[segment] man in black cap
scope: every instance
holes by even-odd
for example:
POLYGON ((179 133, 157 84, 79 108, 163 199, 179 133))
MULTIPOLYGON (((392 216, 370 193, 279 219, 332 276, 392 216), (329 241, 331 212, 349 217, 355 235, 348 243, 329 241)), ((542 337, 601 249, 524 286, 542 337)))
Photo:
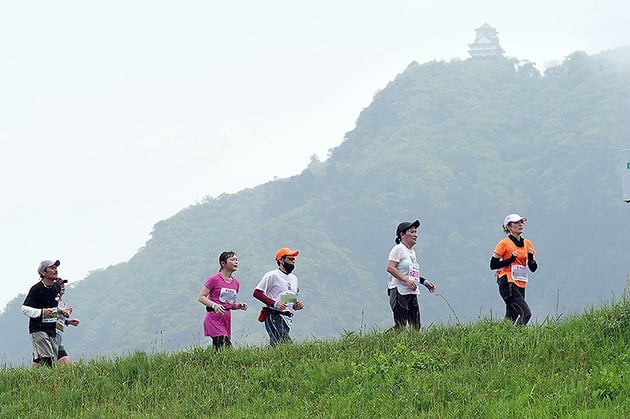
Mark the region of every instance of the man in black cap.
POLYGON ((80 322, 79 319, 69 317, 72 313, 73 307, 66 304, 66 303, 63 299, 66 289, 67 279, 58 278, 55 282, 55 285, 59 287, 58 306, 57 311, 58 313, 56 327, 56 339, 58 346, 58 350, 57 365, 62 366, 68 365, 71 363, 70 358, 64 346, 63 339, 63 335, 66 329, 66 326, 72 325, 73 326, 78 326, 80 322))
POLYGON ((60 288, 55 282, 58 277, 58 267, 61 261, 44 260, 39 264, 38 271, 41 280, 31 287, 22 305, 22 313, 29 317, 29 332, 33 350, 32 363, 33 367, 44 365, 51 367, 57 362, 58 347, 56 339, 56 331, 58 296, 60 288))

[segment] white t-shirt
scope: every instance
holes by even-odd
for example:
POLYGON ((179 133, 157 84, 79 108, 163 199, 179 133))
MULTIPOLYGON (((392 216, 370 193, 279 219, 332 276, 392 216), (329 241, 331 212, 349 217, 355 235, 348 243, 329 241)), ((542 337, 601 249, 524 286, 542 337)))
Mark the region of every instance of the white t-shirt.
MULTIPOLYGON (((275 269, 266 273, 262 278, 256 287, 269 297, 275 301, 279 300, 287 303, 287 307, 286 310, 293 311, 293 303, 297 301, 298 293, 298 278, 293 274, 286 274, 279 269, 275 269)), ((286 323, 291 325, 291 319, 287 316, 282 316, 286 323)))
MULTIPOLYGON (((418 286, 420 283, 420 270, 415 251, 406 247, 403 243, 399 243, 392 248, 387 259, 397 263, 396 267, 403 275, 408 276, 410 280, 417 282, 418 286)), ((403 282, 389 274, 388 289, 397 288, 400 294, 420 294, 419 287, 414 290, 410 288, 403 282)))

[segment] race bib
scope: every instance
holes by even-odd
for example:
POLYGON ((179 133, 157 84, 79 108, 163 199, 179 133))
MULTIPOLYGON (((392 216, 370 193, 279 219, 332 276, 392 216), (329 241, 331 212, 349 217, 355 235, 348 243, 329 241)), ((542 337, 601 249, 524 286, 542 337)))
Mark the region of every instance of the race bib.
POLYGON ((48 316, 43 316, 43 312, 42 315, 42 322, 45 323, 52 323, 57 322, 57 309, 56 307, 51 309, 52 311, 50 315, 48 316))
POLYGON ((281 295, 280 298, 281 301, 288 304, 292 304, 296 302, 297 300, 297 295, 292 293, 291 293, 288 292, 281 295))
POLYGON ((512 265, 511 269, 512 279, 516 281, 527 282, 528 280, 526 267, 522 265, 512 265))
POLYGON ((230 288, 222 288, 220 292, 219 299, 220 302, 228 303, 233 304, 236 302, 236 298, 237 294, 235 290, 230 288))
POLYGON ((410 280, 417 282, 419 282, 420 278, 420 272, 419 265, 416 263, 412 263, 409 269, 408 276, 410 280))

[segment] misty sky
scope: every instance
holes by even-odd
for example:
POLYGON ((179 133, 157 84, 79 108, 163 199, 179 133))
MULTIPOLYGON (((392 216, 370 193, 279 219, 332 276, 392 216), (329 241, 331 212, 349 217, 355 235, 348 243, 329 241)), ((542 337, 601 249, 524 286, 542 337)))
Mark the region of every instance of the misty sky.
MULTIPOLYGON (((0 209, 0 258, 6 276, 0 291, 0 307, 38 281, 36 267, 42 259, 61 259, 60 274, 72 282, 82 280, 88 272, 128 260, 149 238, 153 224, 209 196, 217 196, 302 172, 314 154, 325 160, 329 149, 338 145, 375 94, 413 61, 468 59, 468 44, 474 41, 475 30, 485 22, 497 28, 506 55, 535 62, 542 70, 578 50, 591 54, 630 44, 630 8, 623 0, 577 1, 387 1, 235 1, 231 2, 135 0, 101 2, 1 0, 0 7, 0 191, 3 200, 0 209)), ((209 255, 209 265, 214 266, 215 255, 209 255)))

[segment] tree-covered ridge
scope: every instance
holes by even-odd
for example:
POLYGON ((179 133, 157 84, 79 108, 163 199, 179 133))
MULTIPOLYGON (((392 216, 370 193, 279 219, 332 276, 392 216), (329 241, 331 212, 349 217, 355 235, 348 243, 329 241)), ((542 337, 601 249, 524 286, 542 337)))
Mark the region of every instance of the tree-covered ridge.
MULTIPOLYGON (((287 246, 301 250, 297 269, 306 310, 295 317, 295 338, 336 337, 348 330, 390 327, 391 317, 385 293, 387 253, 393 244, 396 223, 417 218, 423 219, 417 251, 424 276, 436 282, 440 296, 421 296, 423 324, 475 320, 482 316, 502 317, 502 307, 488 263, 494 244, 503 237, 500 225, 506 213, 518 212, 527 216, 526 235, 536 244, 540 269, 531 279, 527 298, 537 320, 598 304, 622 290, 628 269, 625 260, 629 250, 627 208, 621 199, 621 150, 629 146, 630 130, 627 120, 630 104, 629 47, 592 56, 578 52, 541 74, 529 63, 507 58, 411 64, 374 97, 373 102, 360 113, 355 127, 324 163, 315 160, 299 175, 206 200, 154 225, 151 239, 131 260, 93 273, 68 291, 67 298, 76 308, 83 324, 66 335, 71 354, 89 356, 137 349, 172 350, 199 343, 204 309, 195 299, 203 280, 217 269, 217 255, 224 250, 236 250, 240 261, 241 297, 250 303, 250 311, 234 315, 233 341, 238 344, 265 345, 263 326, 256 321, 258 304, 250 295, 263 273, 274 268, 273 255, 278 247, 287 246)), ((0 351, 10 360, 26 358, 29 350, 25 319, 19 312, 19 297, 0 315, 0 325, 14 337, 0 343, 0 351)))

